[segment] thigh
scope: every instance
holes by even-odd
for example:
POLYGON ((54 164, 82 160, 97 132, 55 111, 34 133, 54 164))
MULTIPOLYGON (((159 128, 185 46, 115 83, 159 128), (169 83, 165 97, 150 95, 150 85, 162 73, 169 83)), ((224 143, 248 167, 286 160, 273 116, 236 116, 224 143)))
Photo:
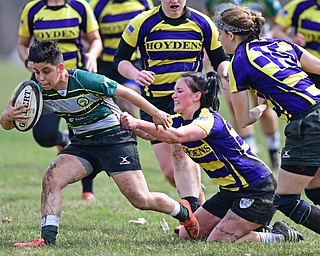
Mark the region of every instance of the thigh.
POLYGON ((262 225, 260 224, 254 223, 249 221, 242 218, 236 214, 231 210, 229 210, 226 215, 214 228, 210 234, 207 240, 208 241, 221 241, 234 242, 240 238, 241 237, 253 230, 254 230, 262 225))
POLYGON ((173 169, 172 152, 171 147, 172 149, 172 145, 162 142, 161 143, 153 144, 152 147, 154 151, 156 157, 162 171, 169 175, 170 172, 173 177, 173 169))
POLYGON ((137 202, 143 199, 147 199, 150 195, 150 193, 144 176, 141 170, 131 170, 133 171, 128 171, 112 176, 113 179, 117 185, 121 192, 134 206, 136 202, 137 202))
POLYGON ((172 157, 176 159, 185 159, 189 160, 193 162, 186 154, 183 150, 182 146, 180 145, 182 144, 173 144, 171 145, 172 149, 172 157))
POLYGON ((311 181, 313 177, 292 173, 284 170, 280 168, 278 176, 276 193, 281 194, 301 194, 302 192, 308 185, 311 181))
POLYGON ((62 188, 69 184, 77 182, 89 174, 84 166, 76 156, 65 154, 59 154, 55 159, 49 166, 47 169, 43 179, 44 185, 48 182, 54 181, 55 186, 62 188))

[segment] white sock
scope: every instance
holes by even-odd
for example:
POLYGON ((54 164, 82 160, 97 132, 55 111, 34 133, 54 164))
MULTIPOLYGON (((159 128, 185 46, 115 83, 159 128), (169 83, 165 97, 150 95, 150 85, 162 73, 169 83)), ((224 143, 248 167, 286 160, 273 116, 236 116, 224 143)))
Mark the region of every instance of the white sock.
POLYGON ((261 243, 265 244, 276 243, 280 243, 285 242, 285 240, 284 235, 280 234, 270 233, 265 233, 259 232, 260 240, 261 238, 261 243))
POLYGON ((179 214, 178 213, 180 212, 180 204, 176 201, 175 200, 174 208, 170 214, 171 216, 175 216, 179 214))
POLYGON ((276 131, 276 132, 270 135, 266 135, 265 133, 264 137, 267 148, 271 150, 275 150, 280 148, 280 135, 279 131, 276 131))
POLYGON ((44 217, 43 217, 41 221, 41 227, 45 226, 50 225, 54 226, 59 227, 59 223, 60 219, 58 216, 52 215, 48 215, 44 217))
POLYGON ((244 138, 243 138, 246 143, 248 144, 251 149, 252 152, 256 154, 258 153, 258 150, 256 142, 254 136, 250 135, 248 136, 244 138))

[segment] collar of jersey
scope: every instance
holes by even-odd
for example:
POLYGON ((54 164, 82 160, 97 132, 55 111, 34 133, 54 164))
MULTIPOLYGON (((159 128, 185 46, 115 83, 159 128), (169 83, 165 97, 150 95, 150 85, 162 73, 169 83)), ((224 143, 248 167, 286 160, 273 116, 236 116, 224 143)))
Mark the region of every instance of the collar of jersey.
POLYGON ((159 12, 164 21, 165 21, 169 24, 175 26, 177 26, 183 23, 187 18, 188 16, 189 18, 189 11, 187 7, 184 7, 184 8, 186 11, 183 15, 176 19, 173 19, 166 16, 163 11, 161 7, 160 8, 159 12))

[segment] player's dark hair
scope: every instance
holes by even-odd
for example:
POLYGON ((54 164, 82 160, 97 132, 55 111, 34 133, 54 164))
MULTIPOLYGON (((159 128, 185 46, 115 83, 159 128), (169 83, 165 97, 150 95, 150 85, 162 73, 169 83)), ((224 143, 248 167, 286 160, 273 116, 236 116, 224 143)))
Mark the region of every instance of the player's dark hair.
POLYGON ((220 106, 220 102, 218 96, 220 91, 221 85, 221 80, 218 74, 214 71, 209 72, 206 74, 199 72, 191 71, 182 74, 180 78, 184 79, 185 82, 189 88, 192 92, 196 92, 200 91, 202 93, 201 100, 201 107, 209 108, 210 106, 214 110, 218 111, 220 106))
POLYGON ((55 41, 37 41, 30 47, 29 51, 28 60, 36 63, 45 62, 49 63, 55 66, 60 65, 58 64, 63 63, 63 57, 60 49, 55 41))

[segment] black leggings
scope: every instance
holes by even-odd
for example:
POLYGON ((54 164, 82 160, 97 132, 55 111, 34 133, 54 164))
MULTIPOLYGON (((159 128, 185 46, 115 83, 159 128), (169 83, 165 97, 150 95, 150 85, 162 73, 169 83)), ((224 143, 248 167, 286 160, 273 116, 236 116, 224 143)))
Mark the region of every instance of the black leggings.
POLYGON ((64 147, 68 141, 65 140, 62 133, 59 130, 60 117, 49 111, 44 109, 42 114, 38 122, 33 128, 33 134, 34 138, 39 145, 43 147, 48 147, 59 146, 64 147))

